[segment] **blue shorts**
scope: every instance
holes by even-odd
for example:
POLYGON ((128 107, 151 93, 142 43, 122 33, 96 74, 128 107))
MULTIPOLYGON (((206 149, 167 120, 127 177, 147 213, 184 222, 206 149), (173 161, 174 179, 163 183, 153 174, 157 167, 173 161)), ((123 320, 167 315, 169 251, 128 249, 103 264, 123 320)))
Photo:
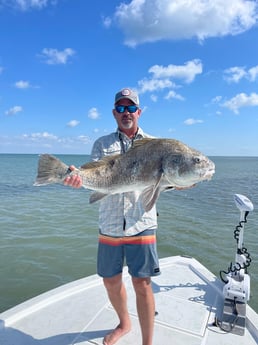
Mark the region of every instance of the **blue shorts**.
POLYGON ((97 270, 98 274, 102 277, 112 277, 122 272, 125 260, 128 267, 129 274, 134 277, 146 277, 155 276, 160 274, 159 264, 156 245, 156 230, 146 230, 134 236, 118 237, 112 237, 100 234, 99 235, 98 251, 97 270))

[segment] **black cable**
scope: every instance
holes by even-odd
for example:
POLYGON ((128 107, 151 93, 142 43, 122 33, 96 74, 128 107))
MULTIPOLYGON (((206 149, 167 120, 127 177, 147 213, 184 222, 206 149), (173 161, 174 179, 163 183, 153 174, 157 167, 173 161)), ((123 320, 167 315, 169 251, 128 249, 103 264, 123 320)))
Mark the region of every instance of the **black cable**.
POLYGON ((238 319, 238 317, 239 313, 237 309, 236 298, 235 298, 233 302, 233 299, 231 304, 232 308, 232 316, 234 313, 235 317, 231 323, 229 323, 229 329, 224 328, 222 325, 223 321, 220 321, 216 316, 213 325, 220 328, 223 331, 227 333, 231 333, 234 328, 238 319))
MULTIPOLYGON (((226 284, 228 283, 228 280, 224 278, 222 274, 228 275, 230 273, 235 273, 241 270, 242 269, 244 269, 247 274, 247 269, 250 265, 252 260, 250 254, 247 250, 247 248, 243 247, 242 249, 238 249, 238 253, 239 255, 243 254, 246 258, 246 262, 241 265, 240 263, 235 263, 233 266, 232 261, 227 271, 221 270, 220 273, 220 277, 222 281, 226 284)), ((236 240, 238 244, 239 241, 239 235, 244 223, 247 223, 247 216, 249 213, 249 211, 246 211, 245 214, 244 220, 239 222, 239 223, 236 227, 235 231, 234 232, 234 237, 236 240)))

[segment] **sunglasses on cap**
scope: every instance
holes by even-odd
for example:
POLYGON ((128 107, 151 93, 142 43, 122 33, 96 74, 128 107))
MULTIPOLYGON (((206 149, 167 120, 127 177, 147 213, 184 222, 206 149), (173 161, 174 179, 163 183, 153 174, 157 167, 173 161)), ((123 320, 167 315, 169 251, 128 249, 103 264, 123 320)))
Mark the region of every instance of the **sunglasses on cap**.
POLYGON ((120 114, 125 112, 127 109, 129 113, 133 113, 137 111, 138 109, 139 108, 135 105, 130 105, 126 106, 122 105, 117 105, 116 107, 115 105, 115 109, 119 114, 120 112, 120 114))

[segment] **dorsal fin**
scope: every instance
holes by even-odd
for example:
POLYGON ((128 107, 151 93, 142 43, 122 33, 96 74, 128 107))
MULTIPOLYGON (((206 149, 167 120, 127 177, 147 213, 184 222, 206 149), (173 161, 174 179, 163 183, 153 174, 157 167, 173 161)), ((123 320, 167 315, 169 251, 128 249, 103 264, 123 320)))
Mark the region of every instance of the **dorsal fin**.
MULTIPOLYGON (((81 166, 81 169, 91 169, 100 167, 109 163, 111 163, 118 158, 122 154, 116 154, 112 155, 104 156, 99 160, 86 163, 81 166)), ((139 147, 153 140, 156 140, 153 138, 142 138, 144 139, 137 140, 134 142, 133 147, 130 148, 129 151, 135 149, 133 148, 139 147)))
POLYGON ((135 140, 131 149, 133 149, 133 148, 141 146, 145 144, 154 140, 156 140, 156 138, 142 138, 144 139, 136 140, 135 140))
POLYGON ((100 167, 109 163, 111 163, 121 154, 114 154, 116 155, 104 156, 100 159, 101 160, 89 162, 82 165, 81 168, 82 169, 86 170, 87 169, 91 169, 100 167))

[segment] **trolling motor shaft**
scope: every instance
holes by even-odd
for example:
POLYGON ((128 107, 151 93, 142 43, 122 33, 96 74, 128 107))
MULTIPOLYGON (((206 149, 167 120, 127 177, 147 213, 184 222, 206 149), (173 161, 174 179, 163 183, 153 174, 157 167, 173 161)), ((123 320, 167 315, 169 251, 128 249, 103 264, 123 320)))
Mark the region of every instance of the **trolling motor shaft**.
POLYGON ((253 210, 253 205, 251 201, 246 197, 239 194, 235 194, 234 199, 236 205, 240 211, 240 221, 234 233, 237 241, 237 249, 235 257, 235 263, 231 265, 227 274, 226 279, 227 282, 223 290, 224 297, 235 301, 246 302, 250 299, 250 277, 247 273, 247 268, 250 264, 251 260, 250 255, 244 247, 243 245, 244 227, 248 213, 253 210))
POLYGON ((245 330, 246 308, 246 304, 250 297, 250 277, 247 272, 247 269, 251 262, 251 257, 243 243, 244 230, 244 226, 247 221, 246 219, 249 212, 253 210, 253 204, 248 198, 240 194, 235 194, 234 197, 235 203, 240 212, 240 221, 234 232, 234 237, 237 242, 237 248, 235 258, 235 264, 231 263, 227 272, 223 271, 220 272, 221 279, 225 284, 223 289, 224 301, 222 320, 216 323, 223 331, 230 332, 240 335, 243 335, 245 330), (224 273, 224 278, 222 275, 224 273))

